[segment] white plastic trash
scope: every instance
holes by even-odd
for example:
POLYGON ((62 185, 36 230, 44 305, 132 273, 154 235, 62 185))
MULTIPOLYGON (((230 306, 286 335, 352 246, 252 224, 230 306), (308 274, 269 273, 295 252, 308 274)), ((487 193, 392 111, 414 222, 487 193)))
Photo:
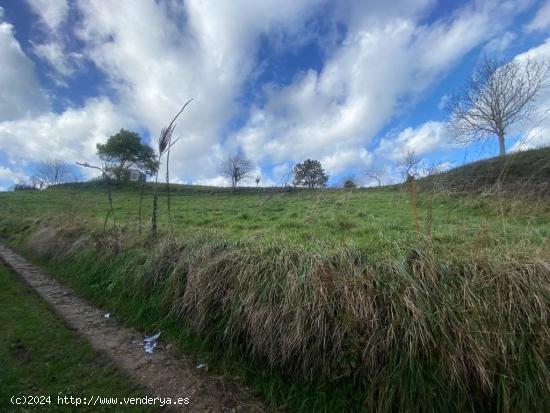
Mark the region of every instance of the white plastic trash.
POLYGON ((159 338, 161 333, 159 331, 157 334, 147 337, 145 337, 143 341, 144 343, 144 351, 151 354, 155 352, 154 351, 156 347, 158 338, 159 338))

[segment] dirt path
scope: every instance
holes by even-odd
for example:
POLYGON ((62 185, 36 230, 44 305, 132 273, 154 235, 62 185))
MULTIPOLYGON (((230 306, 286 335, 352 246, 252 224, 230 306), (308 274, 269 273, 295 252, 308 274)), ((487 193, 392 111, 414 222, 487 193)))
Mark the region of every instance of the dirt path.
POLYGON ((157 348, 154 354, 146 354, 143 349, 143 336, 134 330, 119 325, 114 320, 105 318, 105 312, 91 305, 80 298, 68 287, 56 281, 9 248, 0 245, 0 258, 41 296, 66 322, 72 329, 89 340, 94 348, 110 357, 117 366, 147 390, 147 395, 153 397, 190 398, 189 404, 174 411, 197 412, 262 412, 267 410, 261 403, 247 394, 246 390, 233 384, 225 385, 222 379, 197 369, 193 360, 180 355, 176 358, 163 348, 157 348))

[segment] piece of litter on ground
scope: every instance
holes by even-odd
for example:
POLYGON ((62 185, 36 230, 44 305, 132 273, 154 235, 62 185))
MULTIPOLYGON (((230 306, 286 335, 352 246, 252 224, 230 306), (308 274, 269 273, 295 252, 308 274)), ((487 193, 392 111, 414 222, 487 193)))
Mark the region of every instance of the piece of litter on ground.
POLYGON ((199 369, 207 368, 207 364, 206 363, 202 363, 198 365, 197 364, 196 368, 199 369))
POLYGON ((143 341, 144 347, 144 351, 147 353, 153 353, 155 348, 156 348, 158 338, 160 337, 160 332, 156 334, 148 337, 145 337, 143 341))
POLYGON ((111 315, 110 313, 106 313, 104 316, 105 319, 110 319, 111 315))

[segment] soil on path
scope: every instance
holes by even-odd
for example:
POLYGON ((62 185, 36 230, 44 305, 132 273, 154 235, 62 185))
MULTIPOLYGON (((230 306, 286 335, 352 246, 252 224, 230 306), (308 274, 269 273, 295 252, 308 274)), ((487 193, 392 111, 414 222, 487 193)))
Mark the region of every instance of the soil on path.
POLYGON ((223 379, 196 368, 194 360, 181 354, 176 358, 163 348, 159 348, 152 354, 145 353, 143 347, 143 335, 132 329, 119 325, 115 320, 105 318, 105 312, 91 305, 76 295, 73 290, 53 279, 47 274, 7 247, 0 245, 0 258, 44 299, 65 320, 67 324, 79 334, 87 338, 95 349, 107 355, 115 364, 138 384, 146 389, 149 397, 189 398, 189 404, 170 410, 190 412, 263 412, 268 410, 259 401, 250 396, 246 390, 240 386, 224 383, 223 379))

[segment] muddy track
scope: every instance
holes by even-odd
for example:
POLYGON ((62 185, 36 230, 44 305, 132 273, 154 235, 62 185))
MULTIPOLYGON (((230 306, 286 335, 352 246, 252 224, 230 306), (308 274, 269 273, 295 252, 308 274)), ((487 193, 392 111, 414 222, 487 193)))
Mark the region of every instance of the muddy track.
POLYGON ((190 412, 263 412, 268 410, 260 402, 249 395, 245 388, 233 384, 225 384, 223 379, 196 368, 196 361, 179 353, 177 358, 160 345, 153 355, 145 353, 143 349, 143 335, 132 329, 122 326, 112 319, 105 319, 105 312, 91 305, 76 295, 73 290, 53 279, 47 274, 7 247, 0 245, 0 258, 29 285, 63 318, 70 328, 86 338, 96 350, 107 355, 115 364, 138 384, 145 388, 148 397, 190 398, 189 404, 180 408, 170 410, 190 412))

